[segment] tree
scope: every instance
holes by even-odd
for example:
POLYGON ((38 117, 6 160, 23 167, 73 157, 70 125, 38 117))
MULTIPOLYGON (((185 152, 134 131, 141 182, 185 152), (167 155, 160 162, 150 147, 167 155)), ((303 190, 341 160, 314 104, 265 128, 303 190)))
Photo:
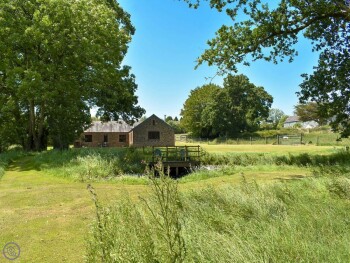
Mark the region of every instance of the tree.
POLYGON ((129 15, 114 1, 89 0, 85 1, 53 0, 3 0, 0 4, 0 119, 3 121, 0 130, 5 129, 4 124, 8 125, 14 135, 11 141, 22 144, 26 149, 35 150, 45 149, 49 136, 56 148, 65 149, 91 122, 89 107, 98 107, 97 116, 104 120, 123 118, 127 121, 132 121, 140 117, 145 111, 137 105, 135 76, 130 73, 130 67, 121 65, 134 31, 129 15))
POLYGON ((173 120, 172 116, 166 116, 165 120, 168 124, 169 121, 173 121, 173 120))
MULTIPOLYGON (((220 12, 224 11, 234 21, 233 25, 228 26, 224 25, 217 31, 216 37, 208 42, 209 48, 198 58, 198 65, 206 62, 210 65, 216 65, 221 73, 229 71, 237 71, 237 64, 249 65, 251 61, 261 59, 277 63, 287 58, 290 62, 298 53, 294 46, 301 36, 311 40, 313 50, 320 53, 319 62, 312 75, 303 74, 304 80, 301 85, 300 101, 304 103, 310 100, 321 104, 322 112, 333 118, 331 123, 334 130, 340 130, 345 137, 350 134, 349 86, 350 58, 349 44, 350 36, 350 2, 346 0, 297 0, 291 1, 279 0, 275 8, 270 8, 267 3, 260 0, 207 0, 212 8, 216 8, 220 12), (241 10, 248 19, 244 21, 236 21, 241 10)), ((183 0, 197 9, 201 0, 183 0)))
POLYGON ((276 128, 280 120, 283 116, 285 116, 284 112, 282 110, 273 108, 269 110, 269 115, 267 119, 268 119, 268 121, 272 122, 275 127, 276 128))
POLYGON ((207 84, 209 85, 204 85, 193 90, 192 89, 188 98, 185 102, 182 109, 180 114, 182 117, 181 122, 181 126, 183 126, 187 131, 191 131, 194 136, 207 137, 211 136, 211 128, 204 125, 201 120, 204 109, 206 108, 208 104, 212 103, 214 99, 214 95, 220 90, 219 86, 212 84, 207 84))
POLYGON ((251 83, 247 77, 243 75, 228 75, 224 80, 224 87, 216 94, 213 102, 203 111, 202 118, 202 122, 205 124, 204 127, 211 127, 213 134, 224 136, 235 136, 243 132, 251 132, 257 130, 261 121, 262 120, 268 118, 269 110, 273 101, 273 97, 265 91, 263 87, 258 87, 251 83))
POLYGON ((243 75, 232 76, 228 75, 224 80, 223 89, 215 85, 206 85, 192 91, 185 103, 181 113, 183 117, 182 121, 182 125, 195 136, 207 137, 228 136, 233 136, 246 131, 255 131, 259 126, 261 120, 267 118, 273 99, 262 87, 258 87, 251 83, 247 77, 243 75))
POLYGON ((323 118, 322 113, 318 104, 314 102, 310 102, 308 103, 295 105, 295 113, 298 117, 299 116, 300 121, 306 122, 310 121, 314 121, 320 124, 320 125, 324 125, 326 123, 326 119, 323 118))
POLYGON ((282 129, 284 126, 284 124, 288 117, 287 115, 284 115, 279 121, 277 125, 277 129, 282 129))

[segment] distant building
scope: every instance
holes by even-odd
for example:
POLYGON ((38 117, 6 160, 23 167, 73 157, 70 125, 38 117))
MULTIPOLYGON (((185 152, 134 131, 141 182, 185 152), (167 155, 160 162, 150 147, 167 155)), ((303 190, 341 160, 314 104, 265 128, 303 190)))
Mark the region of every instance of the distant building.
POLYGON ((291 128, 295 127, 296 124, 300 124, 301 127, 307 129, 315 128, 319 126, 319 124, 317 122, 313 121, 304 122, 300 121, 300 120, 299 116, 289 116, 284 123, 283 127, 286 128, 291 128))
POLYGON ((142 122, 135 123, 134 125, 130 125, 122 121, 103 122, 99 121, 93 122, 89 129, 88 129, 83 133, 81 138, 74 143, 75 147, 120 147, 133 146, 137 147, 152 146, 175 146, 175 136, 173 128, 154 114, 142 122))

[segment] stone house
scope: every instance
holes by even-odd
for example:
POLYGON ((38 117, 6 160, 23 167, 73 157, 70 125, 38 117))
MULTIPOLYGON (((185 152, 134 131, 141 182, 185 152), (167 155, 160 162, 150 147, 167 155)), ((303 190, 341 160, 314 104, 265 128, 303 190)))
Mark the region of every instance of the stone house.
POLYGON ((132 146, 136 147, 155 146, 175 146, 175 136, 173 128, 164 121, 155 115, 153 115, 142 122, 135 123, 134 125, 130 125, 122 121, 103 122, 99 121, 93 122, 91 126, 83 134, 80 140, 75 141, 75 147, 125 147, 132 146))
POLYGON ((306 129, 310 129, 318 127, 319 125, 317 122, 313 121, 304 122, 300 121, 299 116, 289 116, 284 123, 283 127, 286 128, 291 128, 295 127, 296 124, 301 125, 299 126, 306 129))

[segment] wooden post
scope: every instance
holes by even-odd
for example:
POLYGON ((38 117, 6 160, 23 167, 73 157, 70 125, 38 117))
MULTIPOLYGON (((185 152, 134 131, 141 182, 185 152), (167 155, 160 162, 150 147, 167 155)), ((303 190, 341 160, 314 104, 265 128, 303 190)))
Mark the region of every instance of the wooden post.
POLYGON ((198 153, 197 151, 198 155, 198 161, 200 161, 200 146, 198 144, 197 148, 198 146, 198 153))
POLYGON ((280 143, 279 135, 277 135, 277 145, 281 144, 280 143))
POLYGON ((168 146, 166 146, 166 161, 168 161, 168 146))
POLYGON ((265 137, 265 144, 268 144, 267 141, 268 143, 267 138, 267 137, 265 137))
POLYGON ((303 134, 301 132, 300 137, 300 144, 302 144, 303 140, 303 134))
POLYGON ((187 155, 188 153, 187 152, 188 150, 186 145, 185 147, 185 161, 187 161, 187 155))

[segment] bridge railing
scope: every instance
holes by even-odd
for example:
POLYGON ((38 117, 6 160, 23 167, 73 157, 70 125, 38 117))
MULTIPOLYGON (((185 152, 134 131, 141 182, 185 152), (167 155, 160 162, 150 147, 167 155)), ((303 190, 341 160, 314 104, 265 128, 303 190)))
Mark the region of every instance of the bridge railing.
POLYGON ((171 147, 153 147, 152 150, 152 162, 155 162, 160 160, 163 162, 179 161, 190 162, 200 162, 202 152, 200 146, 175 146, 171 147))

